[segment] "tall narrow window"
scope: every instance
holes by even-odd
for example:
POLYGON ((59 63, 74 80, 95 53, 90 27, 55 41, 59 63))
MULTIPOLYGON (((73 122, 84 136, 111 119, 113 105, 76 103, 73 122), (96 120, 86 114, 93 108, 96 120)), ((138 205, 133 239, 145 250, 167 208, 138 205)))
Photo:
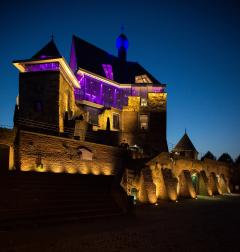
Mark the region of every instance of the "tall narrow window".
POLYGON ((146 107, 147 105, 147 99, 143 98, 141 98, 141 106, 146 107))
POLYGON ((143 114, 139 116, 139 123, 140 129, 144 130, 148 130, 149 119, 148 116, 149 115, 143 114))
POLYGON ((94 108, 90 107, 86 107, 86 111, 88 112, 88 121, 89 123, 94 125, 98 125, 98 110, 94 108))
POLYGON ((115 129, 119 129, 120 127, 120 125, 119 120, 120 122, 119 118, 119 114, 113 114, 113 128, 115 129))

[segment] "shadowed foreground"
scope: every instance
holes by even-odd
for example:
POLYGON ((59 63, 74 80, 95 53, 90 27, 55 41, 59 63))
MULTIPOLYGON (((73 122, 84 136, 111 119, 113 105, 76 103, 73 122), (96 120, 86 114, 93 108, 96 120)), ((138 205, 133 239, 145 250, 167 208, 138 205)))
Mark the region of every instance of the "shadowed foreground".
POLYGON ((183 200, 176 203, 168 202, 159 202, 157 206, 153 205, 145 205, 137 206, 136 216, 132 217, 121 216, 98 220, 87 221, 53 227, 45 227, 22 230, 0 230, 0 251, 15 251, 19 252, 46 251, 110 251, 152 251, 156 250, 167 251, 240 251, 239 235, 240 225, 240 195, 225 195, 227 196, 204 197, 200 197, 196 200, 183 200))

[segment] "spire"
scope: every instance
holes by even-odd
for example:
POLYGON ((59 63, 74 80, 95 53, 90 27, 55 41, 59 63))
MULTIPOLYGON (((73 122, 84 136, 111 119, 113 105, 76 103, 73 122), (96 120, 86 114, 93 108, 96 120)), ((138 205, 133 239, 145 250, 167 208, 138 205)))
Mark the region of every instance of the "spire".
POLYGON ((56 43, 55 45, 53 34, 51 36, 51 41, 48 43, 33 56, 32 59, 36 59, 53 58, 61 58, 62 56, 57 48, 56 43))
POLYGON ((127 50, 129 46, 129 43, 127 38, 125 34, 123 33, 124 27, 125 26, 121 25, 121 33, 118 37, 116 41, 116 47, 118 50, 118 58, 123 61, 126 61, 127 55, 127 50))
POLYGON ((121 31, 122 34, 124 30, 124 25, 121 25, 121 29, 120 27, 121 31))

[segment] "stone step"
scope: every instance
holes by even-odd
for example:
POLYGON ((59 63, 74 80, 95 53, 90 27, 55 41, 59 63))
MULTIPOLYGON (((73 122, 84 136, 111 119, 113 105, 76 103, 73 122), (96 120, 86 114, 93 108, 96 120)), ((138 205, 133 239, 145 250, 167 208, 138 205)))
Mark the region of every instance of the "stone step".
POLYGON ((2 230, 12 228, 12 229, 17 228, 32 227, 61 224, 66 222, 68 223, 74 221, 78 221, 90 219, 101 218, 106 217, 119 216, 123 214, 119 209, 116 210, 115 208, 111 209, 103 209, 105 208, 91 211, 79 212, 64 212, 56 214, 45 214, 32 216, 26 215, 21 215, 14 218, 5 218, 4 220, 0 220, 0 230, 2 230))
POLYGON ((34 202, 29 202, 21 204, 21 203, 22 202, 11 205, 6 205, 2 204, 0 205, 1 209, 0 208, 0 213, 6 210, 7 211, 11 209, 21 208, 38 209, 46 208, 51 207, 56 207, 61 208, 71 206, 80 206, 83 208, 106 205, 106 206, 116 203, 110 198, 107 199, 101 200, 101 199, 89 201, 85 200, 86 201, 73 201, 75 200, 69 201, 63 200, 48 202, 40 202, 42 201, 34 202))

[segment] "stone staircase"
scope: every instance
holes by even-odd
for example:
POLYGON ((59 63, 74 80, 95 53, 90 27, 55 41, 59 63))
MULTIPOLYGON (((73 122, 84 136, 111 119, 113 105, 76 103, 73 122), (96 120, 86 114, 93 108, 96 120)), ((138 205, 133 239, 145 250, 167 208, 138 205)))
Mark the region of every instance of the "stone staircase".
POLYGON ((123 214, 124 212, 115 199, 113 189, 118 187, 113 187, 114 177, 101 175, 97 176, 91 175, 59 174, 37 173, 23 172, 25 173, 9 173, 8 175, 0 177, 0 230, 6 228, 12 228, 33 226, 50 225, 67 222, 103 217, 115 216, 123 214))

